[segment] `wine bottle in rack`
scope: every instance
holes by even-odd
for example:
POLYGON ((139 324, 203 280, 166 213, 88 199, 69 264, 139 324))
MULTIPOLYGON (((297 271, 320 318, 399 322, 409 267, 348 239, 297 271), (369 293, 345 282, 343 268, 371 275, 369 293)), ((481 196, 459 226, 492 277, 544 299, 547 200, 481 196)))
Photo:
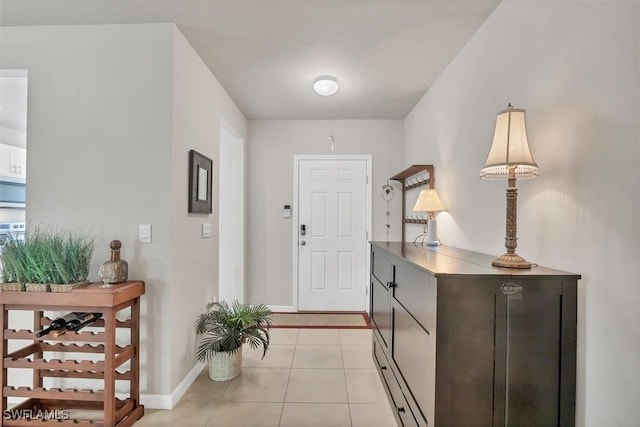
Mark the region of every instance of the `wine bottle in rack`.
POLYGON ((74 318, 70 320, 66 323, 65 327, 52 333, 52 337, 56 338, 64 334, 68 331, 78 331, 84 327, 89 325, 102 317, 102 313, 86 313, 76 312, 74 318))
POLYGON ((41 337, 51 332, 55 331, 59 331, 65 328, 66 324, 70 321, 76 318, 78 313, 72 312, 73 313, 68 313, 61 317, 56 318, 51 322, 49 326, 41 330, 36 333, 36 337, 41 337))
POLYGON ((70 331, 77 331, 89 325, 102 317, 102 313, 82 313, 84 316, 80 316, 67 324, 66 329, 70 331))

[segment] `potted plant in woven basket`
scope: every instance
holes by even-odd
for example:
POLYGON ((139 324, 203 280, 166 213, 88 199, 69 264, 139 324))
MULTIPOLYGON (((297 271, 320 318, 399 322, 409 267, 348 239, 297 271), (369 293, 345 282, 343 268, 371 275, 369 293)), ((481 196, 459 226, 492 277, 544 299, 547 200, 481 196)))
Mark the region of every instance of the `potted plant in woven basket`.
POLYGON ((30 230, 25 236, 24 241, 10 240, 5 246, 0 257, 0 263, 2 270, 2 290, 14 290, 68 292, 74 288, 86 284, 93 250, 93 239, 83 234, 75 234, 68 231, 60 231, 49 228, 36 228, 30 230))
POLYGON ((195 325, 196 333, 204 335, 197 351, 198 361, 209 361, 209 378, 214 381, 227 381, 241 374, 242 366, 242 346, 246 342, 252 349, 263 348, 263 358, 267 351, 270 340, 269 329, 271 325, 271 312, 264 304, 252 305, 239 304, 236 300, 230 305, 222 301, 208 304, 207 311, 199 316, 195 325))
POLYGON ((23 242, 12 238, 10 238, 6 243, 0 255, 0 263, 2 284, 0 284, 0 288, 4 291, 23 291, 25 287, 24 264, 24 259, 23 242))
POLYGON ((77 287, 88 284, 87 277, 88 277, 90 264, 93 252, 93 238, 83 234, 73 234, 69 232, 61 232, 51 236, 49 247, 49 258, 51 265, 50 282, 51 292, 68 292, 77 287))

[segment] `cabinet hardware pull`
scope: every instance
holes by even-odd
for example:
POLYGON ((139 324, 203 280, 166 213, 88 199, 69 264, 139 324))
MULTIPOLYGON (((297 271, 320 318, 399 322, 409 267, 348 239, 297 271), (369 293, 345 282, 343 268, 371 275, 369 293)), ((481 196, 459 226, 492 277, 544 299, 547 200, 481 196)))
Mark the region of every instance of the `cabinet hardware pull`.
POLYGON ((387 282, 387 284, 389 288, 393 288, 397 287, 397 284, 393 282, 387 282))
POLYGON ((381 370, 387 370, 387 366, 381 366, 381 368, 380 366, 381 370))
POLYGON ((502 293, 506 295, 511 295, 516 294, 522 292, 522 286, 515 283, 511 283, 507 282, 502 284, 501 289, 502 293))
POLYGON ((401 413, 405 413, 405 408, 403 407, 397 407, 397 411, 400 413, 401 411, 401 413))

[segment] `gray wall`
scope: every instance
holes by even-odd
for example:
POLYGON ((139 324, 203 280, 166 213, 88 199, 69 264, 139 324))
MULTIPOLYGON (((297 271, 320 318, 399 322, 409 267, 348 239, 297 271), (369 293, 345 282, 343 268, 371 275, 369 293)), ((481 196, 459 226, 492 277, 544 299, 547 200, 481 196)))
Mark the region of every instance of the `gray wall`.
POLYGON ((505 182, 481 181, 478 176, 491 144, 496 113, 508 104, 527 109, 528 134, 532 153, 540 168, 540 178, 518 183, 518 252, 530 261, 582 274, 579 291, 578 384, 577 426, 636 426, 640 417, 640 282, 638 260, 640 256, 640 167, 639 144, 640 92, 639 17, 638 2, 531 2, 503 1, 405 120, 405 165, 420 157, 437 165, 437 189, 448 211, 439 217, 440 237, 449 244, 499 255, 504 251, 505 182))
POLYGON ((171 177, 167 170, 171 154, 171 52, 172 28, 169 24, 134 26, 80 26, 12 27, 0 29, 0 69, 16 68, 29 70, 27 182, 27 219, 31 225, 48 224, 91 233, 96 237, 96 249, 90 279, 96 280, 97 265, 109 258, 108 241, 118 238, 123 242, 122 258, 128 260, 131 278, 144 278, 147 283, 147 294, 143 301, 143 341, 141 382, 143 391, 168 392, 170 377, 161 374, 170 370, 170 359, 162 356, 171 349, 161 333, 169 327, 169 313, 170 195, 171 177), (137 244, 137 224, 153 224, 153 244, 137 244))
MULTIPOLYGON (((181 33, 175 29, 173 40, 173 134, 171 184, 171 278, 171 310, 168 314, 171 318, 171 389, 174 390, 194 366, 197 341, 193 328, 195 317, 205 310, 207 302, 218 295, 218 257, 219 237, 217 224, 219 217, 220 157, 219 153, 221 120, 225 121, 245 138, 247 130, 247 121, 228 95, 181 33), (209 215, 187 213, 188 197, 188 152, 191 148, 213 159, 213 213, 209 215), (201 239, 202 222, 212 223, 212 238, 201 239)), ((233 197, 244 198, 243 194, 239 191, 233 197)))
MULTIPOLYGON (((284 219, 282 213, 283 205, 293 203, 293 156, 297 154, 331 154, 329 136, 333 133, 337 139, 334 154, 372 154, 372 231, 374 240, 386 240, 386 205, 381 196, 381 188, 388 178, 402 169, 403 122, 399 120, 303 120, 263 121, 249 121, 249 131, 247 169, 248 185, 247 219, 247 290, 249 302, 288 307, 293 305, 293 255, 292 250, 293 238, 292 219, 284 219)), ((392 209, 390 240, 400 240, 400 194, 397 190, 391 205, 392 209)))
POLYGON ((210 215, 187 214, 187 184, 188 150, 192 148, 217 160, 221 119, 228 121, 240 132, 246 132, 246 120, 173 24, 17 27, 0 29, 0 68, 29 69, 27 217, 31 224, 44 223, 92 233, 96 238, 96 250, 90 279, 95 280, 98 265, 109 257, 108 242, 116 237, 123 242, 122 257, 129 262, 129 278, 146 280, 146 294, 142 300, 141 361, 141 392, 163 405, 196 363, 193 324, 196 315, 204 310, 206 302, 218 293, 217 232, 209 239, 200 239, 201 222, 212 222, 216 231, 218 179, 214 174, 214 213, 210 215), (138 224, 152 224, 153 241, 150 245, 137 243, 138 224))

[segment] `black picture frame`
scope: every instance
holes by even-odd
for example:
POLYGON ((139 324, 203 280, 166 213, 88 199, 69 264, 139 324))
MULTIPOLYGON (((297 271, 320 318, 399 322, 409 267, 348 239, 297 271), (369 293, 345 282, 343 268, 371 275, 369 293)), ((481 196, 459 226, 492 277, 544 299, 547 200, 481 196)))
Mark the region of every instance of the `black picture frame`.
POLYGON ((188 213, 208 214, 212 214, 212 167, 213 163, 211 159, 194 150, 189 150, 189 192, 188 213))

